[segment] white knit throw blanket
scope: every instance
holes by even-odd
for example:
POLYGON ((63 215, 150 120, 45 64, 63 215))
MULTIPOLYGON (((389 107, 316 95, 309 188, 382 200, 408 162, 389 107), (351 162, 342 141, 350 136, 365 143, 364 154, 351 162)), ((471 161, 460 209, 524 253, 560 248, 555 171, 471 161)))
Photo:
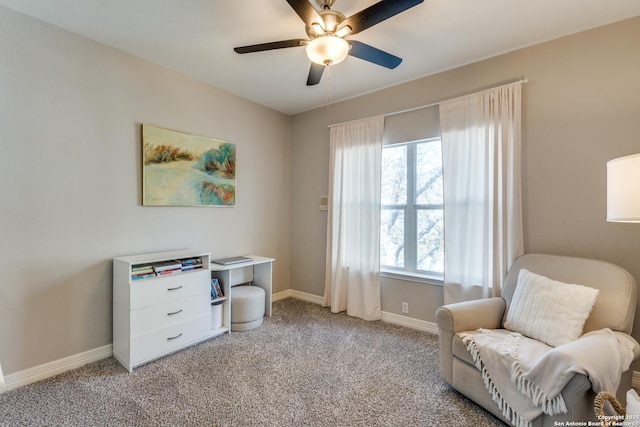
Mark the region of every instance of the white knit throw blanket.
POLYGON ((507 420, 517 427, 530 427, 532 421, 542 413, 553 415, 567 412, 567 408, 560 392, 576 373, 588 376, 595 392, 608 391, 615 393, 619 385, 621 374, 628 369, 633 359, 633 348, 639 344, 627 334, 615 333, 609 329, 603 329, 587 333, 575 341, 553 348, 515 332, 504 330, 477 329, 477 331, 460 333, 460 337, 475 361, 476 366, 481 372, 485 386, 507 420))

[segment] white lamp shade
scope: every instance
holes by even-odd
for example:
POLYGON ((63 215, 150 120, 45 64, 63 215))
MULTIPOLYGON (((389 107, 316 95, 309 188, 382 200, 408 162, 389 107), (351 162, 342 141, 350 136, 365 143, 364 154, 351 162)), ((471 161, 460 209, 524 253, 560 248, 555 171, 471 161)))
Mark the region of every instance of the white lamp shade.
POLYGON ((640 222, 640 154, 636 154, 614 159, 607 162, 607 221, 614 222, 640 222))
POLYGON ((307 55, 312 62, 322 65, 331 65, 336 64, 344 60, 348 54, 349 50, 349 45, 347 41, 339 37, 328 35, 315 38, 306 46, 307 55))

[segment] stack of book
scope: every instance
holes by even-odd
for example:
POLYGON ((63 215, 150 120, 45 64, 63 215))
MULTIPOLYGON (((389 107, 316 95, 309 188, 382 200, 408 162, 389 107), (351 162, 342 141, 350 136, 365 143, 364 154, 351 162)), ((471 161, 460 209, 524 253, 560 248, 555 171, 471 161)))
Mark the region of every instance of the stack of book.
POLYGON ((214 278, 212 279, 211 280, 211 299, 213 300, 224 297, 224 293, 222 285, 220 284, 218 279, 214 278))
POLYGON ((136 280, 143 279, 151 277, 155 277, 154 269, 152 265, 133 265, 131 271, 131 279, 136 280))
POLYGON ((146 279, 152 277, 166 275, 203 268, 203 264, 202 257, 194 257, 146 264, 131 265, 131 276, 132 280, 146 279))
POLYGON ((195 258, 191 258, 183 259, 181 261, 181 267, 182 271, 187 271, 195 269, 202 268, 203 266, 202 262, 202 258, 198 257, 193 257, 195 258))
POLYGON ((168 261, 154 264, 153 268, 157 276, 171 274, 182 271, 182 265, 181 261, 177 260, 168 261))

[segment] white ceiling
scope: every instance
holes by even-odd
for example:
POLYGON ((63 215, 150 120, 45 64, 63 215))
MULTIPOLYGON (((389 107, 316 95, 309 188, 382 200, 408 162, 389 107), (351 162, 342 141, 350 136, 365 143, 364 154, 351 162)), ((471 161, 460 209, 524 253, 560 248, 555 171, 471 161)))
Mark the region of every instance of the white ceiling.
MULTIPOLYGON (((1 5, 119 49, 287 114, 296 113, 414 79, 580 31, 640 15, 640 0, 430 0, 351 37, 403 58, 399 68, 391 70, 351 57, 325 71, 321 83, 311 87, 305 85, 310 64, 302 47, 239 55, 232 47, 295 38, 306 38, 305 25, 285 0, 0 0, 1 5)), ((349 16, 373 4, 377 0, 337 0, 333 8, 349 16)))

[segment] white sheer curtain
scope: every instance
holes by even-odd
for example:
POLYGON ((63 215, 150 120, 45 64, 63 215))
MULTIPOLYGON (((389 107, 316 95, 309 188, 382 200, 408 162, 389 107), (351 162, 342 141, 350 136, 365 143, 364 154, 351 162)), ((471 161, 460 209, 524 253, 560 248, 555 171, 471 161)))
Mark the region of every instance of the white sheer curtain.
POLYGON ((329 200, 324 306, 329 306, 334 313, 346 311, 348 315, 359 317, 366 320, 376 320, 381 318, 380 288, 380 194, 382 143, 384 120, 383 115, 365 119, 334 125, 330 129, 330 155, 329 200))
POLYGON ((523 254, 523 242, 521 196, 521 84, 518 82, 440 103, 440 113, 443 156, 445 237, 445 282, 444 303, 449 303, 495 296, 499 296, 506 272, 516 258, 523 254))

